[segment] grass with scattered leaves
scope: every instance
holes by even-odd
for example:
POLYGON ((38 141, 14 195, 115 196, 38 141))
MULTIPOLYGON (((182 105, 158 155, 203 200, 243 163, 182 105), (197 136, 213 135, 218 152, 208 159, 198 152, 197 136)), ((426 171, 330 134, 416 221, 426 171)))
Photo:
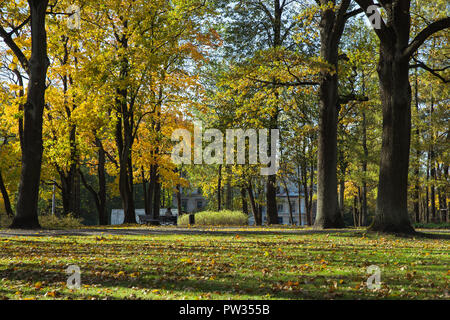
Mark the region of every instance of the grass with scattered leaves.
POLYGON ((230 299, 449 299, 449 262, 450 241, 446 239, 404 238, 353 231, 338 233, 300 234, 276 233, 266 228, 261 233, 197 234, 97 235, 43 236, 39 235, 17 236, 0 235, 0 299, 230 299), (81 268, 81 289, 69 289, 66 285, 67 278, 66 267, 75 264, 81 268), (366 282, 370 275, 365 272, 370 265, 377 265, 381 272, 381 288, 374 290, 367 288, 366 282))

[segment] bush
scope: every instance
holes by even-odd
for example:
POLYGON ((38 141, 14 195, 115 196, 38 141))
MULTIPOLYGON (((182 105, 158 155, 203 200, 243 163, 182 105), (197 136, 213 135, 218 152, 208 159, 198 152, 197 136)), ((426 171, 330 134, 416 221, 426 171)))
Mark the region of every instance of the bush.
MULTIPOLYGON (((195 213, 195 225, 202 225, 213 226, 248 225, 248 216, 244 213, 240 211, 223 210, 221 211, 204 211, 195 213)), ((189 224, 189 214, 185 214, 178 218, 178 225, 183 225, 185 226, 189 224)))
POLYGON ((39 216, 39 221, 41 225, 42 228, 47 229, 71 229, 83 227, 82 220, 82 219, 74 217, 73 215, 69 214, 69 215, 58 218, 57 216, 53 215, 47 215, 39 216))
MULTIPOLYGON (((47 229, 70 229, 83 227, 82 220, 73 216, 69 214, 69 215, 59 218, 53 215, 47 215, 39 216, 39 221, 42 228, 47 229)), ((0 227, 8 227, 12 224, 12 219, 5 214, 0 214, 0 227)))
POLYGON ((450 229, 450 223, 414 223, 414 227, 416 228, 433 229, 450 229))

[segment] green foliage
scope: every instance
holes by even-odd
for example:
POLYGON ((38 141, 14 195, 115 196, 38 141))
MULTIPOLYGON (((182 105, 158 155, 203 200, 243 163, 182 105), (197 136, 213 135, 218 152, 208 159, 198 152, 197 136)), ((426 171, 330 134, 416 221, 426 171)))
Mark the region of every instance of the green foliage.
MULTIPOLYGON (((242 212, 238 211, 223 210, 221 211, 205 211, 199 212, 195 214, 195 225, 221 226, 231 225, 240 226, 247 225, 248 221, 248 216, 242 212)), ((189 215, 185 214, 178 219, 178 225, 182 225, 184 226, 189 224, 189 215)))
POLYGON ((415 223, 414 226, 415 228, 432 229, 450 229, 450 223, 415 223))

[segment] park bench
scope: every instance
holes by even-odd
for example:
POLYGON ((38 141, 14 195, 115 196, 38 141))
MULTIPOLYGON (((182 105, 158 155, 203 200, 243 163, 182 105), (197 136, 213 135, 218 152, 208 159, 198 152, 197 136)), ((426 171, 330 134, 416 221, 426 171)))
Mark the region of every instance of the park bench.
POLYGON ((177 225, 177 216, 168 216, 170 217, 164 216, 160 216, 159 219, 154 219, 150 216, 148 215, 140 215, 138 216, 141 223, 143 223, 153 225, 165 225, 170 224, 177 225))

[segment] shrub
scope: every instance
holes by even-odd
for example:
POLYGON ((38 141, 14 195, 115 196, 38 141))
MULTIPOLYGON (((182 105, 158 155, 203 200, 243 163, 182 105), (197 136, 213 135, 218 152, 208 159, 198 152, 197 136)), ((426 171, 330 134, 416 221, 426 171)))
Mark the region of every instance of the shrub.
POLYGON ((39 221, 41 225, 42 228, 47 229, 70 229, 83 227, 82 220, 82 219, 74 217, 71 213, 69 215, 58 218, 57 216, 53 215, 47 215, 39 216, 39 221))
POLYGON ((450 229, 450 223, 414 223, 414 227, 416 228, 433 229, 450 229))
MULTIPOLYGON (((221 211, 204 211, 195 213, 195 225, 221 226, 240 225, 248 225, 248 216, 244 213, 240 211, 223 210, 221 211)), ((178 225, 185 225, 185 226, 189 224, 189 214, 185 214, 178 218, 178 225)))
MULTIPOLYGON (((82 220, 73 216, 69 214, 69 215, 58 218, 57 216, 51 215, 47 215, 39 216, 39 221, 42 228, 47 229, 70 229, 83 227, 82 220)), ((0 227, 7 227, 12 224, 12 219, 5 214, 0 214, 0 227)))

